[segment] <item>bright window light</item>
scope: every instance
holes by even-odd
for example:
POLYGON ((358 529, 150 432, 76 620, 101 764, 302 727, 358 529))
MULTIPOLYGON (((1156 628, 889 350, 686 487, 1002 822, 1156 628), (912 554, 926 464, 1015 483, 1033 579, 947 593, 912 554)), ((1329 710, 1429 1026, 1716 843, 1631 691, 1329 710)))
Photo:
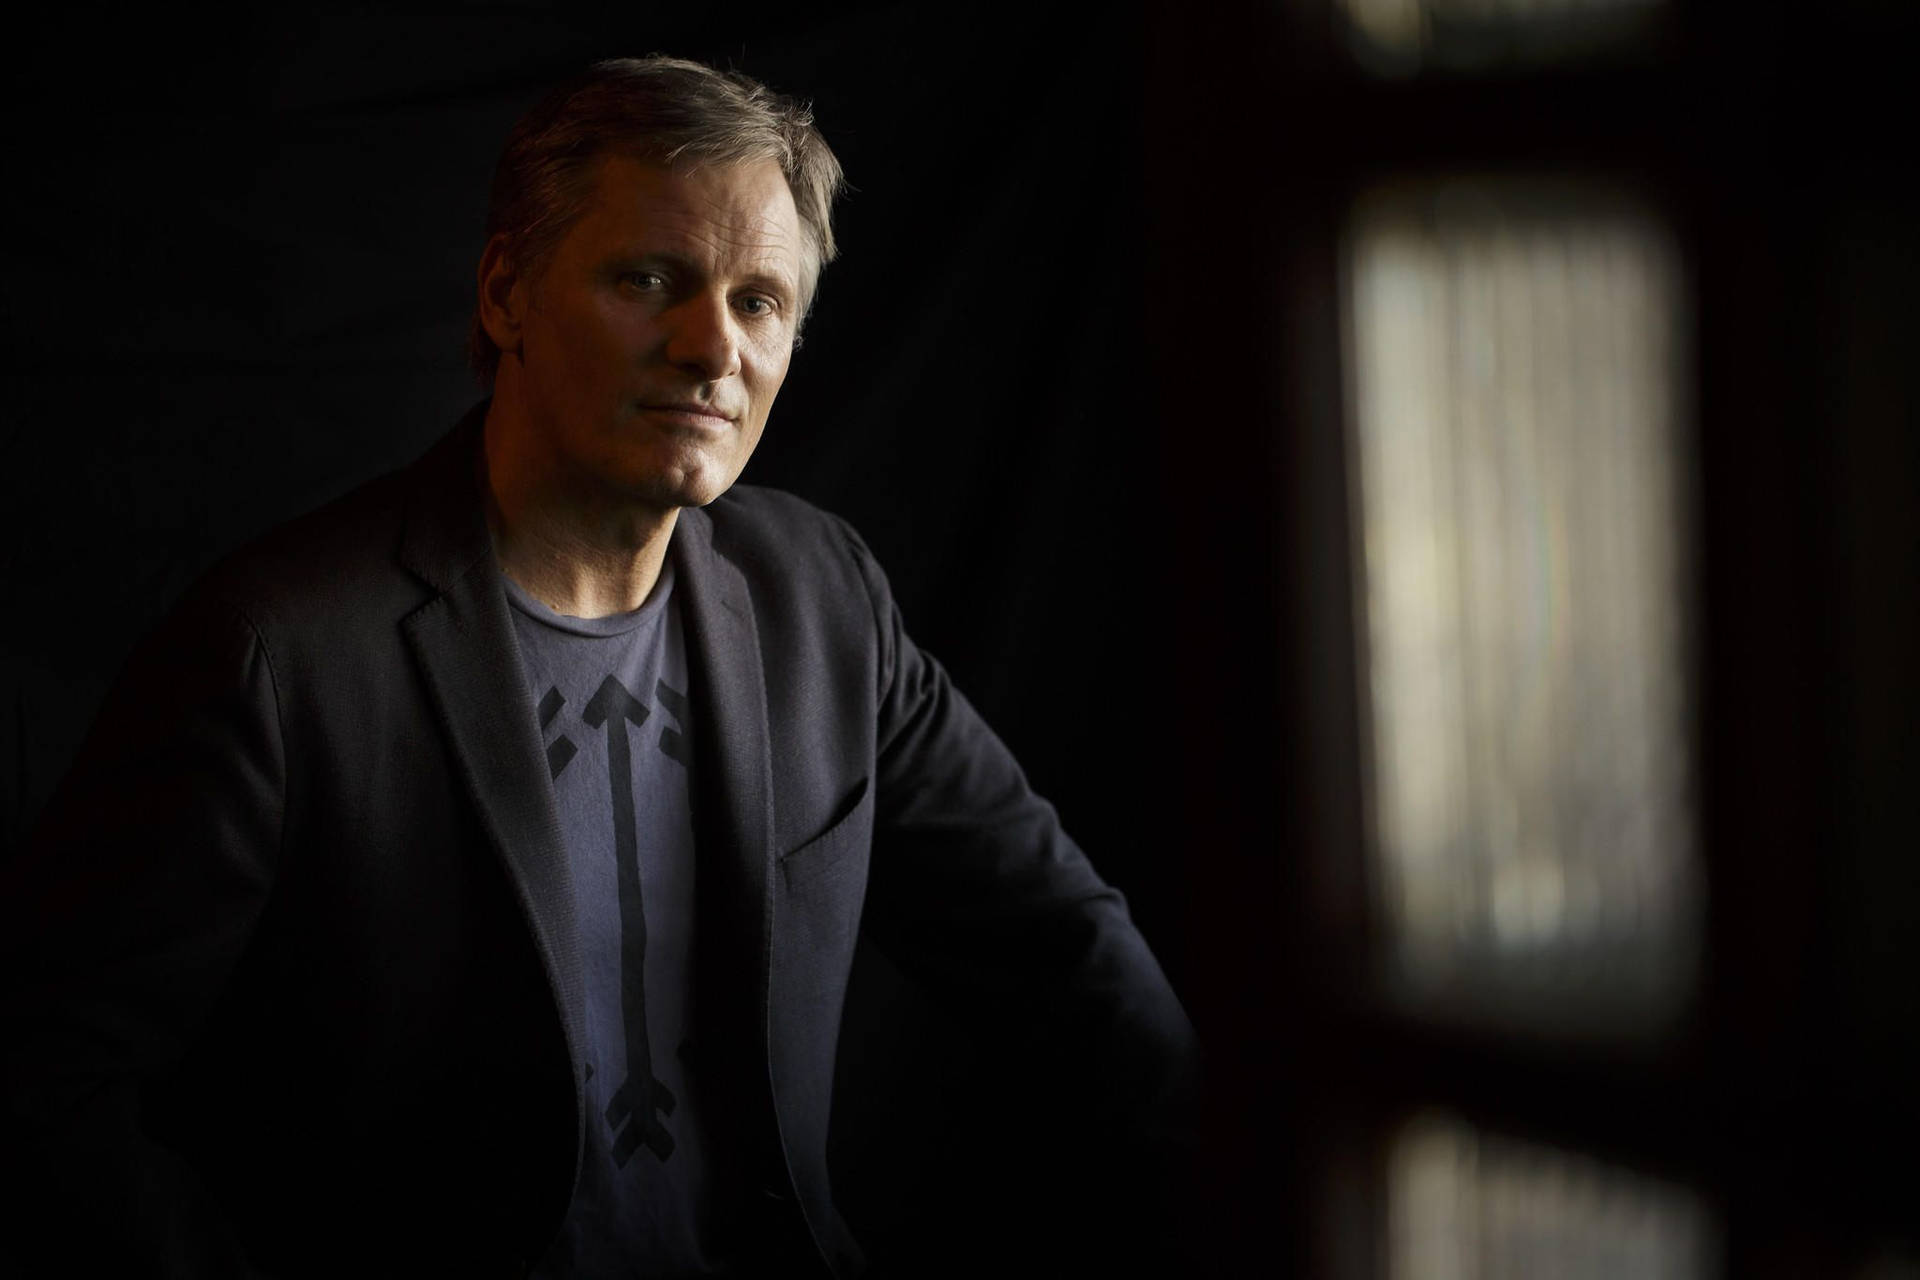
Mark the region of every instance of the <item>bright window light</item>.
POLYGON ((1368 813, 1393 980, 1416 998, 1454 997, 1577 1026, 1663 1020, 1689 991, 1698 941, 1698 895, 1687 688, 1689 524, 1683 462, 1683 311, 1676 251, 1659 219, 1606 188, 1458 182, 1380 192, 1360 204, 1349 237, 1350 374, 1361 547, 1359 571, 1370 770, 1368 813))
POLYGON ((1429 1116, 1408 1125, 1392 1150, 1388 1174, 1387 1273, 1394 1280, 1478 1280, 1482 1277, 1561 1277, 1573 1280, 1632 1277, 1636 1280, 1700 1280, 1718 1274, 1717 1247, 1709 1218, 1691 1192, 1558 1150, 1488 1137, 1443 1117, 1429 1116))

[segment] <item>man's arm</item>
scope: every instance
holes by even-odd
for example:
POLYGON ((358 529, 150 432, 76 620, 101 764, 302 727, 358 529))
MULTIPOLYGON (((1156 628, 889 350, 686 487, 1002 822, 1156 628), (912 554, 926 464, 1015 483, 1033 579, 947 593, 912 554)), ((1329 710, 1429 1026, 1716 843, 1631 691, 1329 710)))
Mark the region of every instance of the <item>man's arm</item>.
POLYGON ((252 624, 236 609, 204 591, 173 616, 127 663, 72 770, 54 797, 20 858, 0 871, 0 1018, 7 1034, 0 1064, 9 1184, 28 1193, 11 1204, 21 1217, 0 1239, 0 1258, 33 1273, 244 1275, 243 1254, 188 1166, 146 1133, 142 1085, 178 1061, 225 985, 267 900, 281 839, 285 763, 270 657, 252 624))
POLYGON ((1163 1238, 1149 1245, 1146 1236, 1167 1230, 1163 1217, 1194 1152, 1199 1057, 1193 1029, 1160 966, 1132 922, 1121 894, 1103 881, 1063 829, 1052 806, 1034 794, 1010 752, 952 684, 944 670, 908 638, 886 582, 867 548, 847 531, 866 579, 880 639, 880 702, 875 846, 862 929, 902 969, 1004 1033, 1028 1056, 1012 1067, 1032 1073, 1063 1134, 1086 1147, 1083 1164, 1105 1159, 1125 1162, 1112 1190, 1133 1202, 1112 1209, 1160 1215, 1163 1220, 1137 1225, 1148 1253, 1178 1248, 1163 1238))

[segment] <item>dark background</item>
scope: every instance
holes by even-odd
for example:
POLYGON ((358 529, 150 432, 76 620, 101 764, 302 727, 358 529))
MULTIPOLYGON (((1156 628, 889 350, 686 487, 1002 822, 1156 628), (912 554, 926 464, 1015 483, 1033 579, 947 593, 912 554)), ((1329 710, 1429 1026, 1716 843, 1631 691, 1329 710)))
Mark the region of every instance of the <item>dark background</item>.
MULTIPOLYGON (((1207 1267, 1249 1256, 1261 1271, 1365 1275, 1375 1266, 1380 1143, 1409 1107, 1438 1102, 1494 1129, 1577 1148, 1699 1189, 1717 1214, 1731 1274, 1838 1274, 1912 1235, 1920 1017, 1920 841, 1915 822, 1920 470, 1911 315, 1920 285, 1903 115, 1916 22, 1901 4, 1689 4, 1636 56, 1584 66, 1373 81, 1353 70, 1327 4, 1149 2, 1076 13, 1035 5, 700 11, 649 6, 414 5, 278 11, 241 22, 51 10, 13 38, 8 66, 0 458, 11 609, 0 742, 0 824, 14 843, 69 759, 124 653, 201 569, 246 538, 417 455, 479 395, 462 359, 487 184, 501 138, 540 90, 593 58, 660 51, 721 62, 810 99, 856 190, 840 209, 841 244, 748 480, 787 487, 853 520, 890 572, 909 626, 1005 737, 1104 874, 1124 890, 1212 1052, 1211 1116, 1195 1186, 1207 1267), (1338 222, 1356 186, 1387 173, 1566 170, 1624 176, 1658 193, 1679 227, 1696 291, 1699 770, 1709 905, 1706 978, 1696 1009, 1669 1042, 1621 1050, 1394 1016, 1371 998, 1358 824, 1335 270, 1338 222)), ((869 956, 850 1009, 836 1159, 853 1222, 900 1256, 934 1247, 933 1191, 964 1197, 1013 1149, 970 1082, 1007 1073, 869 956)))

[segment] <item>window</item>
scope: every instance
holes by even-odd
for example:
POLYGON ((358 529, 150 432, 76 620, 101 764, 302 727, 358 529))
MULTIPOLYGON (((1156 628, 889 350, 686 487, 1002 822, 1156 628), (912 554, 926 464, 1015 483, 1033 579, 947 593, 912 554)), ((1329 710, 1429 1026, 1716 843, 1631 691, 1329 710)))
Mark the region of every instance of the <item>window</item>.
POLYGON ((1447 1117, 1427 1114, 1405 1126, 1392 1150, 1388 1178, 1388 1275, 1394 1280, 1468 1280, 1491 1276, 1634 1277, 1638 1280, 1693 1280, 1718 1274, 1717 1248, 1707 1215, 1692 1193, 1560 1150, 1487 1136, 1447 1117))
MULTIPOLYGON (((1237 875, 1279 919, 1267 984, 1274 1015, 1235 1039, 1234 1117, 1270 1107, 1278 1140, 1226 1146, 1248 1186, 1245 1242, 1255 1247, 1299 1186, 1298 1246, 1280 1270, 1335 1277, 1634 1274, 1881 1276, 1912 1266, 1916 1140, 1911 787, 1913 462, 1913 202, 1888 169, 1890 96, 1920 8, 1873 4, 1809 11, 1650 0, 1285 0, 1180 48, 1159 106, 1187 127, 1164 143, 1165 224, 1202 246, 1213 209, 1240 208, 1275 257, 1258 334, 1273 385, 1225 533, 1203 545, 1226 565, 1208 583, 1272 574, 1275 696, 1215 717, 1255 745, 1229 780, 1272 776, 1281 803, 1195 786, 1272 857, 1237 875), (1402 1123, 1437 1107, 1485 1128, 1402 1123), (1300 1152, 1292 1168, 1267 1169, 1274 1148, 1300 1152), (1235 126, 1211 142, 1207 112, 1235 126), (1805 91, 1823 73, 1842 93, 1805 91)), ((1259 685, 1251 657, 1208 679, 1207 691, 1259 685)), ((1244 934, 1260 921, 1222 890, 1212 904, 1244 934)), ((1236 630, 1213 622, 1205 646, 1232 656, 1236 630)))
POLYGON ((1647 1024, 1669 1017, 1687 993, 1699 938, 1686 672, 1688 524, 1682 505, 1682 308, 1676 252, 1659 219, 1617 189, 1594 185, 1457 181, 1379 190, 1361 200, 1351 226, 1348 285, 1352 435, 1360 530, 1363 702, 1370 716, 1370 817, 1391 983, 1417 1002, 1473 1003, 1523 1015, 1529 1026, 1647 1024))
POLYGON ((1656 46, 1670 16, 1666 0, 1342 0, 1350 46, 1361 65, 1378 74, 1397 75, 1423 70, 1473 71, 1643 53, 1656 46))

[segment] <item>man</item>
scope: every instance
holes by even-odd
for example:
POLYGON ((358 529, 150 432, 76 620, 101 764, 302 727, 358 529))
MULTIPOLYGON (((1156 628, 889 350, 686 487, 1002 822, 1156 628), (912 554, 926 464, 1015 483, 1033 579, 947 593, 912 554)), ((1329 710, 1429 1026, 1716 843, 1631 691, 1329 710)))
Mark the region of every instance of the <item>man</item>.
POLYGON ((418 463, 276 533, 213 572, 130 663, 7 892, 7 1119, 41 1193, 4 1245, 64 1272, 317 1275, 641 1275, 859 1273, 863 1256, 832 1200, 825 1149, 839 1025, 856 938, 863 934, 938 991, 1014 1026, 1050 1025, 1101 1070, 1085 1079, 1091 1121, 1150 1142, 1192 1069, 1191 1028, 1115 892, 1103 884, 984 724, 905 634, 878 566, 850 528, 790 497, 733 485, 763 430, 822 267, 835 254, 829 215, 840 169, 801 106, 694 63, 654 58, 602 63, 537 106, 510 135, 494 184, 473 345, 494 394, 418 463))

